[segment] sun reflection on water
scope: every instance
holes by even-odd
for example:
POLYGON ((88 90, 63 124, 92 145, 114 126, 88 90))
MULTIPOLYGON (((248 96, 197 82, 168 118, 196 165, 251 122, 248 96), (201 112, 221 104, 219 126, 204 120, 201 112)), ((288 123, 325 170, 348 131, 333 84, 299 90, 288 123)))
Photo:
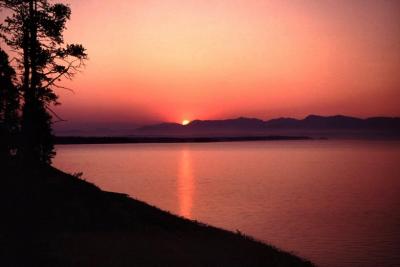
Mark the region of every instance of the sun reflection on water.
POLYGON ((194 178, 190 153, 188 150, 182 150, 182 151, 179 163, 178 180, 178 190, 179 210, 179 214, 187 218, 192 218, 193 195, 194 191, 194 178))

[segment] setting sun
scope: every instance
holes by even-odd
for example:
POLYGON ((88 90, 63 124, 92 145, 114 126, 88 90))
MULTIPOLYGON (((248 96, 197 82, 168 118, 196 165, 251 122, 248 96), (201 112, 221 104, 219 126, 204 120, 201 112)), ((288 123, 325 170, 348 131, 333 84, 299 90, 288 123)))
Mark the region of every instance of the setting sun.
POLYGON ((185 119, 185 120, 182 121, 182 125, 187 125, 191 122, 190 121, 185 119))

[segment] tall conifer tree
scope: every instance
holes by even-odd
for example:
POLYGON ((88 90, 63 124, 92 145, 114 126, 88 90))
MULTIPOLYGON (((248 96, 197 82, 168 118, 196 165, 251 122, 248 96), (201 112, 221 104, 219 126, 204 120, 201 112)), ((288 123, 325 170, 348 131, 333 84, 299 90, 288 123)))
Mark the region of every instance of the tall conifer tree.
POLYGON ((70 18, 71 11, 69 6, 59 3, 52 4, 47 0, 0 0, 0 8, 6 9, 11 13, 0 26, 0 33, 2 38, 9 47, 18 53, 17 59, 18 67, 20 71, 20 87, 22 98, 21 145, 18 152, 26 163, 34 163, 38 162, 49 163, 54 155, 54 148, 52 130, 52 119, 55 115, 50 106, 59 104, 55 89, 63 87, 57 83, 63 78, 71 79, 83 65, 87 55, 83 46, 79 44, 65 44, 63 37, 66 23, 70 18))

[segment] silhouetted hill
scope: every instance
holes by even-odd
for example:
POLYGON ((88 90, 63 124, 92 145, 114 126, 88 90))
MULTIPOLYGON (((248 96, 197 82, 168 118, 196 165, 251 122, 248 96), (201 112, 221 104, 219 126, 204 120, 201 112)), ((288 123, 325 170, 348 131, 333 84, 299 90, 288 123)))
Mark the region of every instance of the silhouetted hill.
POLYGON ((218 120, 195 120, 185 126, 174 123, 166 123, 142 127, 138 129, 132 134, 138 136, 233 136, 256 135, 296 135, 300 136, 304 135, 319 136, 323 135, 330 137, 336 136, 349 137, 374 137, 391 138, 400 137, 400 118, 382 117, 376 117, 364 119, 340 115, 328 116, 310 115, 303 119, 283 118, 272 119, 265 121, 253 118, 245 118, 241 117, 236 119, 218 120))
POLYGON ((300 126, 301 122, 300 120, 291 118, 279 118, 275 119, 272 119, 268 121, 265 122, 265 126, 267 127, 274 128, 295 128, 300 126))
POLYGON ((191 122, 188 126, 193 129, 199 129, 199 130, 204 128, 219 129, 233 129, 231 130, 247 128, 254 129, 261 129, 263 128, 265 123, 262 120, 253 118, 248 118, 240 117, 236 119, 216 120, 205 120, 203 121, 199 120, 195 120, 191 122))
POLYGON ((140 128, 136 130, 137 133, 166 134, 175 134, 179 135, 183 134, 194 134, 198 133, 203 135, 208 134, 213 135, 213 133, 222 133, 227 131, 236 132, 244 132, 249 129, 254 130, 262 130, 266 124, 262 120, 251 118, 245 118, 241 117, 236 119, 218 120, 195 120, 191 122, 187 125, 183 125, 175 123, 165 123, 153 125, 145 126, 140 128))
POLYGON ((26 168, 9 167, 2 165, 2 185, 0 189, 0 206, 2 218, 0 222, 0 258, 1 266, 177 266, 304 266, 313 266, 309 262, 243 235, 223 230, 197 222, 178 217, 123 194, 104 191, 76 176, 71 176, 49 166, 26 168))
POLYGON ((315 115, 310 115, 300 122, 300 127, 312 129, 350 129, 363 127, 364 120, 357 118, 340 115, 326 117, 315 115))
POLYGON ((178 131, 184 128, 184 126, 180 124, 176 123, 160 123, 162 124, 158 124, 141 127, 135 130, 144 131, 178 131))

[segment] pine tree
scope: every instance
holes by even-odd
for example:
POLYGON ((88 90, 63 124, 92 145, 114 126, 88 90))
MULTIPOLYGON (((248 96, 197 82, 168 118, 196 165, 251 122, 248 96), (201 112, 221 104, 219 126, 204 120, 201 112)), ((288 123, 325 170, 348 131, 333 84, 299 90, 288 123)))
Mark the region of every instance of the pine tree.
POLYGON ((16 74, 14 69, 10 65, 7 53, 0 48, 0 159, 9 159, 16 148, 17 144, 16 140, 18 132, 19 126, 18 110, 19 106, 19 94, 17 88, 14 83, 16 74))
POLYGON ((84 47, 79 44, 64 44, 63 33, 66 23, 70 18, 71 11, 69 6, 59 3, 52 4, 47 0, 0 0, 0 8, 7 8, 12 14, 5 19, 4 23, 0 25, 0 35, 7 45, 18 52, 17 63, 21 73, 22 112, 21 133, 21 145, 18 152, 25 162, 32 163, 40 162, 49 163, 54 155, 54 150, 52 128, 52 120, 54 113, 50 106, 59 104, 55 89, 63 87, 56 83, 63 78, 71 79, 83 65, 87 57, 84 47))

